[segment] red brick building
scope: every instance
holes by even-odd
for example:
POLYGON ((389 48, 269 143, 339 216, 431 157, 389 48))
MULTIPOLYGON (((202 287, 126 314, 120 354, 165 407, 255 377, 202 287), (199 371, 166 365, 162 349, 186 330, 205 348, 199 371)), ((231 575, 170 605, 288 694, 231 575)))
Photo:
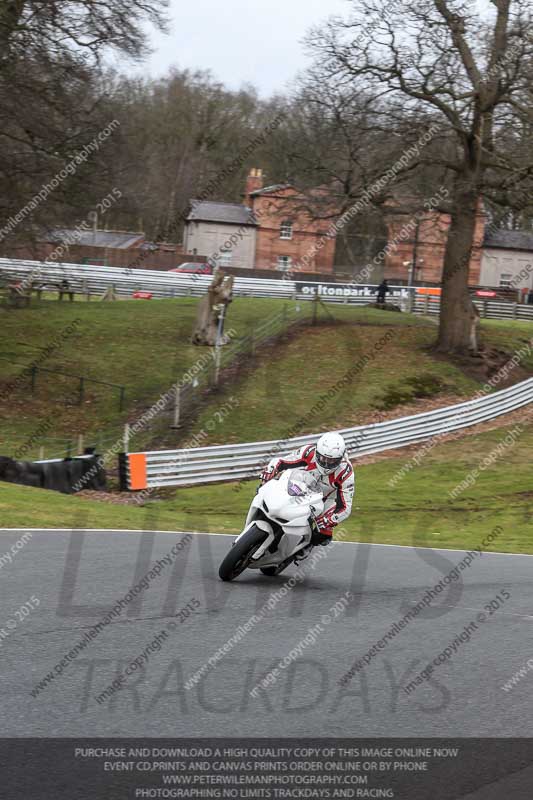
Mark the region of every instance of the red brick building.
MULTIPOLYGON (((427 211, 416 221, 412 214, 392 213, 387 216, 388 240, 387 254, 385 260, 385 277, 391 281, 398 280, 408 282, 410 270, 413 270, 413 282, 419 282, 440 284, 442 276, 446 243, 451 220, 449 215, 434 211, 427 211)), ((486 215, 480 201, 476 224, 474 243, 470 264, 469 284, 476 285, 480 283, 482 251, 486 222, 486 215)))
MULTIPOLYGON (((252 211, 258 223, 256 231, 255 268, 286 271, 292 269, 306 272, 329 273, 333 272, 336 239, 332 237, 325 240, 324 235, 330 227, 331 220, 315 219, 312 213, 306 209, 306 197, 290 184, 280 184, 264 187, 262 169, 253 169, 247 179, 244 202, 252 211)), ((314 192, 319 199, 321 193, 319 189, 314 192)))

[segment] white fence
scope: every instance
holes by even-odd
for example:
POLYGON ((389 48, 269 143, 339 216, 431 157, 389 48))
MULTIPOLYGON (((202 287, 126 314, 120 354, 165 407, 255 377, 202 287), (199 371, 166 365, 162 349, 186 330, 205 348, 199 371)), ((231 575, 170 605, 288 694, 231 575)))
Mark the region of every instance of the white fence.
MULTIPOLYGON (((504 319, 512 320, 533 321, 533 305, 529 305, 517 303, 473 298, 473 301, 479 311, 481 318, 504 319)), ((414 303, 413 312, 423 314, 438 315, 440 311, 440 302, 438 298, 416 295, 414 303)))
MULTIPOLYGON (((189 296, 198 297, 205 294, 212 278, 207 276, 125 268, 100 267, 89 265, 16 260, 0 258, 0 282, 19 281, 57 287, 65 279, 73 291, 90 295, 101 294, 113 286, 118 295, 127 296, 138 290, 147 291, 157 298, 165 298, 189 296)), ((281 279, 261 279, 237 277, 234 284, 234 296, 247 296, 305 300, 311 300, 318 296, 325 302, 365 305, 375 300, 376 285, 342 284, 281 279)), ((533 306, 497 301, 476 299, 475 303, 479 309, 482 317, 506 319, 533 320, 533 306)), ((415 292, 413 310, 418 313, 438 314, 440 305, 437 298, 419 296, 413 288, 390 285, 392 292, 387 298, 401 305, 403 310, 408 310, 410 293, 415 292)))
MULTIPOLYGON (((167 298, 185 296, 204 296, 213 277, 161 271, 73 264, 60 264, 32 261, 21 261, 0 258, 0 280, 7 281, 21 281, 29 285, 30 282, 51 286, 58 286, 63 280, 67 280, 71 289, 80 293, 101 294, 113 286, 117 294, 128 296, 138 290, 151 292, 156 298, 167 298)), ((274 279, 266 280, 236 278, 234 294, 238 296, 272 297, 291 298, 295 292, 294 282, 274 279)))
MULTIPOLYGON (((263 465, 276 455, 315 441, 317 434, 281 440, 180 450, 128 453, 122 462, 125 489, 136 490, 166 486, 181 486, 243 479, 257 477, 263 465)), ((495 418, 533 402, 533 378, 506 389, 452 406, 425 413, 374 424, 346 429, 340 431, 346 440, 350 457, 354 459, 366 455, 410 445, 495 418)))

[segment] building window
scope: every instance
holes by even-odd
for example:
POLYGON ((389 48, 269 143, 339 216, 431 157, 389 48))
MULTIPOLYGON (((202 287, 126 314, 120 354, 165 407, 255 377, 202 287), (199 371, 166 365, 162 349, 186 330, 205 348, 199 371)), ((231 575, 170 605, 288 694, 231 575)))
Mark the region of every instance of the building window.
POLYGON ((507 288, 512 287, 512 279, 513 277, 511 273, 501 273, 500 276, 499 286, 503 288, 507 288))
POLYGON ((233 254, 231 250, 221 250, 219 258, 219 267, 230 267, 232 263, 233 254))
POLYGON ((280 232, 280 238, 286 240, 291 240, 293 237, 293 224, 292 220, 285 220, 281 223, 280 232))
POLYGON ((278 256, 277 265, 277 269, 283 271, 290 270, 292 263, 292 258, 288 256, 278 256))

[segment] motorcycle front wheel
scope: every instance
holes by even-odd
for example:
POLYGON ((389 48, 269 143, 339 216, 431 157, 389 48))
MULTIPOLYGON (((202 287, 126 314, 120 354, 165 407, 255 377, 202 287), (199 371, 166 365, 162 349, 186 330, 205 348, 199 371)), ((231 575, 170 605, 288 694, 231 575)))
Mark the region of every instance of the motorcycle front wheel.
POLYGON ((268 534, 254 525, 239 541, 235 543, 222 562, 219 569, 219 577, 224 581, 232 581, 246 569, 250 563, 255 553, 267 538, 268 534))

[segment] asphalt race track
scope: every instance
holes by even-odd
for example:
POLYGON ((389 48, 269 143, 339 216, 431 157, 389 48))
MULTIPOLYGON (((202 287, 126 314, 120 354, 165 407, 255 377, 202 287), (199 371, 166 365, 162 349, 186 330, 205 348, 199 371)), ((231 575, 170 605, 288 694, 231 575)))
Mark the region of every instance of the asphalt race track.
MULTIPOLYGON (((2 736, 115 736, 289 736, 364 737, 379 736, 533 736, 533 669, 509 693, 500 688, 533 654, 533 556, 482 554, 434 600, 431 607, 404 626, 344 687, 338 681, 416 602, 464 557, 463 552, 338 543, 323 550, 325 555, 310 574, 293 586, 189 691, 183 684, 294 574, 294 568, 273 579, 248 571, 232 584, 223 584, 216 573, 233 537, 196 534, 190 537, 170 565, 162 560, 185 534, 136 532, 34 531, 32 537, 0 571, 2 736), (34 698, 30 691, 159 560, 163 571, 70 663, 34 698), (428 680, 407 694, 403 688, 482 612, 486 618, 428 680), (159 651, 153 644, 146 666, 127 678, 122 690, 98 704, 96 699, 130 661, 146 651, 161 631, 165 632, 159 651), (269 688, 250 694, 259 681, 307 636, 307 642, 269 688), (347 590, 354 594, 349 606, 336 620, 331 610, 347 590), (17 611, 33 597, 40 604, 23 619, 17 611), (310 644, 308 630, 320 623, 322 629, 310 644), (491 614, 490 602, 499 595, 505 601, 491 614), (189 603, 193 611, 176 616, 189 603)), ((7 552, 23 531, 1 531, 0 555, 7 552)))

